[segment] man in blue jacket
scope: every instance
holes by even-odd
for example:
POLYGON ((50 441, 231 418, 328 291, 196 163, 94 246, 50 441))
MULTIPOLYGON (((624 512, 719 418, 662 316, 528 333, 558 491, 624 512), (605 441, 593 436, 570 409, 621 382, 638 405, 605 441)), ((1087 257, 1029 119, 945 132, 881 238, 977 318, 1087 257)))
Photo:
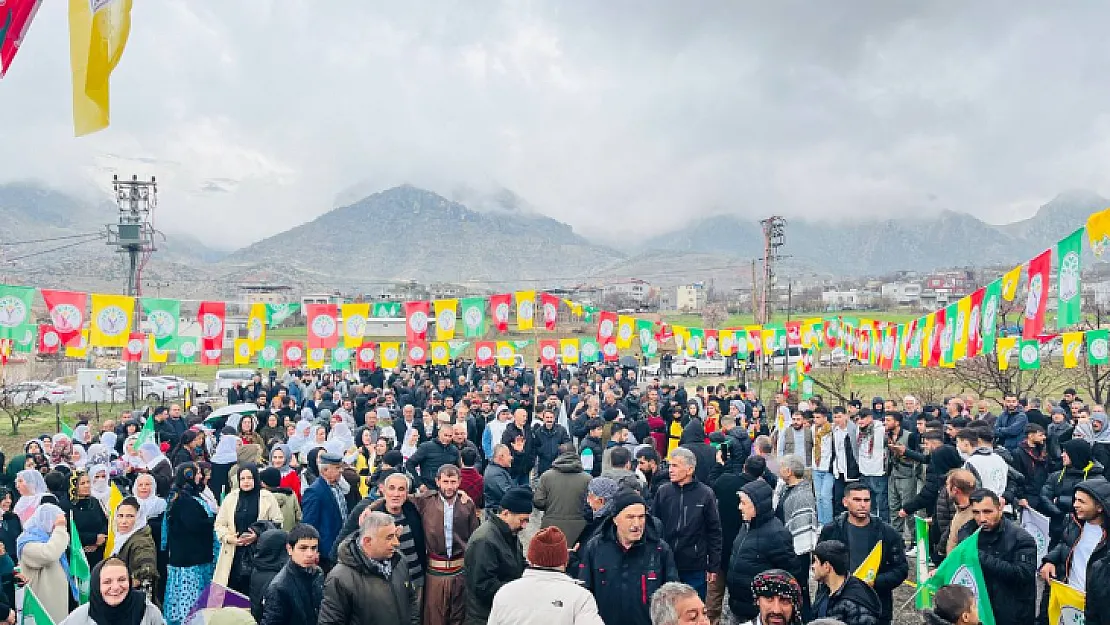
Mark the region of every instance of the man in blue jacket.
POLYGON ((304 493, 301 504, 303 522, 316 528, 320 535, 319 546, 321 568, 328 572, 335 563, 323 555, 332 553, 332 547, 348 514, 344 491, 340 488, 346 484, 341 478, 342 457, 328 453, 320 453, 317 457, 320 477, 304 493))
POLYGON ((1020 406, 1016 394, 1007 393, 1004 398, 1004 410, 997 419, 994 428, 996 442, 1012 452, 1016 451, 1025 437, 1025 428, 1028 423, 1027 416, 1020 406))

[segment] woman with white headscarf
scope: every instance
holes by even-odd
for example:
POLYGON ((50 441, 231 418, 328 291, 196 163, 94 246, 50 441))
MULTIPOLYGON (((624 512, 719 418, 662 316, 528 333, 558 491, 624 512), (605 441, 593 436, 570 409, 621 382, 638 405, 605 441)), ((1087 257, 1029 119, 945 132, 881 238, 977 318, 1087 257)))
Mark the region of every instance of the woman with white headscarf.
POLYGON ((159 590, 153 595, 160 599, 164 593, 164 586, 167 575, 168 554, 166 550, 162 548, 162 536, 163 524, 167 503, 165 499, 158 496, 156 480, 149 474, 142 474, 136 479, 133 489, 133 495, 139 504, 139 514, 145 521, 151 530, 153 540, 157 553, 157 560, 159 576, 159 590))
POLYGON ((153 597, 158 583, 159 575, 157 551, 152 532, 145 517, 141 512, 141 506, 135 497, 126 497, 117 506, 113 521, 113 526, 115 533, 112 552, 108 556, 118 558, 126 564, 133 580, 137 582, 136 586, 153 597))
POLYGON ((215 450, 211 458, 212 474, 208 484, 214 495, 218 498, 222 497, 228 485, 228 475, 231 467, 238 462, 238 449, 242 442, 233 429, 225 428, 220 437, 215 450))
POLYGON ((82 423, 76 426, 73 431, 73 443, 87 447, 92 441, 91 432, 87 424, 82 423))
POLYGON ((71 460, 74 468, 78 470, 84 469, 87 465, 88 458, 88 454, 85 448, 81 445, 74 445, 71 460))
POLYGON ((66 518, 60 507, 51 504, 44 504, 37 509, 24 526, 24 530, 17 540, 17 554, 22 573, 28 580, 27 584, 54 622, 61 622, 68 614, 70 590, 69 565, 66 553, 69 543, 66 518))
POLYGON ((415 454, 419 443, 419 437, 420 433, 418 429, 413 427, 405 431, 405 438, 400 449, 403 457, 406 461, 414 454, 415 454))
POLYGON ((123 447, 123 455, 120 457, 124 464, 124 469, 126 473, 131 473, 136 472, 145 468, 145 464, 138 451, 139 441, 139 434, 132 434, 126 438, 123 447))
POLYGON ((303 451, 305 446, 308 442, 312 434, 312 423, 308 420, 302 420, 296 423, 294 435, 289 438, 288 444, 292 452, 299 454, 303 451))
POLYGON ((355 448, 354 439, 350 427, 345 423, 341 422, 334 425, 328 435, 328 442, 337 441, 341 446, 339 453, 341 455, 347 455, 349 451, 355 448))
POLYGON ((75 525, 79 541, 91 567, 103 559, 105 546, 108 534, 108 517, 99 500, 93 497, 91 491, 91 479, 85 471, 78 469, 71 478, 70 485, 71 517, 75 525))
POLYGON ((90 480, 90 496, 99 503, 104 513, 106 518, 111 518, 112 512, 110 505, 111 492, 110 471, 108 467, 104 465, 94 465, 88 467, 88 473, 90 480))
POLYGON ((159 445, 153 442, 142 443, 139 449, 139 454, 144 463, 146 472, 154 477, 158 486, 158 496, 164 496, 168 495, 173 479, 173 468, 169 460, 162 451, 159 445))
POLYGON ((31 469, 24 469, 18 473, 15 482, 15 487, 20 497, 13 508, 13 512, 19 517, 21 522, 25 525, 40 505, 42 498, 48 494, 48 488, 42 475, 39 471, 31 469))

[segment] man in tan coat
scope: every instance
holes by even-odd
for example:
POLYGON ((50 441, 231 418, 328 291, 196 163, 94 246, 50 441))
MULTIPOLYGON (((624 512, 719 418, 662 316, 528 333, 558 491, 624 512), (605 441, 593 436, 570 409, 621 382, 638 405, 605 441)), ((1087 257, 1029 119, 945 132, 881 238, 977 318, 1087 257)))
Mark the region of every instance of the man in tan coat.
POLYGON ((480 526, 474 501, 459 490, 460 472, 457 466, 448 464, 439 467, 435 482, 438 490, 422 492, 413 498, 413 503, 419 512, 424 530, 427 554, 427 576, 425 582, 423 618, 424 625, 462 625, 465 618, 465 581, 463 574, 464 554, 471 535, 480 526))

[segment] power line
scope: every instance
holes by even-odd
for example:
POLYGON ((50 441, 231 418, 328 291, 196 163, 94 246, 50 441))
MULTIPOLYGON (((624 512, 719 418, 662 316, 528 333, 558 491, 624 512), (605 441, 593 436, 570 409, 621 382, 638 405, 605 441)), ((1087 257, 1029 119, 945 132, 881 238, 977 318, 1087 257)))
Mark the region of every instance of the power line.
POLYGON ((40 243, 64 240, 93 237, 102 238, 105 234, 97 232, 89 233, 54 237, 39 239, 20 241, 4 242, 0 242, 0 247, 5 246, 13 246, 29 244, 40 243))
POLYGON ((5 262, 12 262, 29 258, 53 252, 71 248, 84 244, 100 240, 97 238, 68 244, 19 256, 3 259, 5 262))

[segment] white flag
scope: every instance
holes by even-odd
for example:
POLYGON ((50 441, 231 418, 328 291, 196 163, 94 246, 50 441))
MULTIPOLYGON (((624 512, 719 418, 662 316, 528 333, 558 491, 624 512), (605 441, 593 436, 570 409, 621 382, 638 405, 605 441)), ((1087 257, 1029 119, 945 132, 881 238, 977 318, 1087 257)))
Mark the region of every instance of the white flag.
POLYGON ((1026 530, 1036 541, 1037 549, 1037 561, 1039 562, 1043 559, 1047 552, 1049 543, 1049 535, 1050 521, 1047 517, 1033 509, 1027 507, 1022 509, 1021 522, 1022 528, 1026 530))

